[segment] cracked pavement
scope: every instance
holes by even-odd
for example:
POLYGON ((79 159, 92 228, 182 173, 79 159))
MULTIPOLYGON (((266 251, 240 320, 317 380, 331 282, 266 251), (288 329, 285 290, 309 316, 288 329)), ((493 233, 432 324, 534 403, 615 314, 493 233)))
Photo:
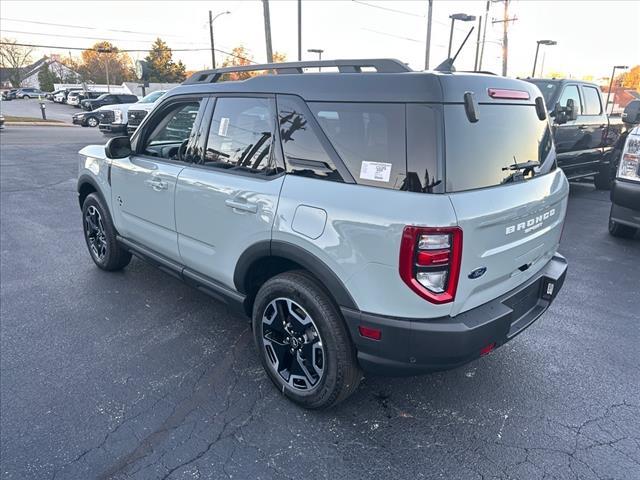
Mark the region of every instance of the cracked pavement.
POLYGON ((353 397, 331 411, 304 411, 285 400, 269 382, 254 351, 247 320, 230 315, 226 307, 135 258, 124 272, 104 273, 93 266, 83 241, 75 187, 77 152, 84 144, 105 142, 97 130, 47 127, 10 127, 1 132, 0 219, 1 273, 0 302, 0 478, 5 479, 216 479, 223 478, 288 479, 296 478, 405 479, 640 479, 640 241, 611 238, 607 232, 609 196, 587 184, 572 184, 568 218, 560 250, 569 260, 569 272, 562 292, 550 310, 530 329, 494 353, 457 370, 412 378, 367 377, 353 397))

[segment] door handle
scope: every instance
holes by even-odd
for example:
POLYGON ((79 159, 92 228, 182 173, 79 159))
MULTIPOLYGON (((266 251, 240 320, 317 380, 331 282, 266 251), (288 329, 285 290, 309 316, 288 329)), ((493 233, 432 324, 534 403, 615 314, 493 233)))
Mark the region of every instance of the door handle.
POLYGON ((159 179, 150 179, 145 181, 146 184, 156 191, 160 191, 168 189, 168 183, 163 181, 159 179))
POLYGON ((243 202, 236 201, 231 199, 225 201, 225 205, 236 210, 245 211, 251 213, 257 213, 258 205, 254 204, 243 202))

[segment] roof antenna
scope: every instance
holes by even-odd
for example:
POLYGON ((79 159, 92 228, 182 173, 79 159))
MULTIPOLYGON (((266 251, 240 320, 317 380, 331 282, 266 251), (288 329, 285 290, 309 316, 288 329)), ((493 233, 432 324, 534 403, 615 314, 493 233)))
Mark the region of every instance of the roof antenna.
POLYGON ((454 62, 469 38, 475 27, 476 26, 472 26, 459 48, 453 57, 448 58, 436 67, 434 71, 445 72, 455 72, 454 62))

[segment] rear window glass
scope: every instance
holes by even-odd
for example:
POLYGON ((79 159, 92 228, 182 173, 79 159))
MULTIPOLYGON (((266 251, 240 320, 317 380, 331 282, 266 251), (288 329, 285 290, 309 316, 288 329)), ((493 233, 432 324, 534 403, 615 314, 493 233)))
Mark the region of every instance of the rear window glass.
POLYGON ((405 104, 349 103, 332 103, 318 102, 308 104, 318 122, 357 183, 367 185, 397 189, 402 188, 406 174, 405 125, 405 104))
POLYGON ((534 161, 544 165, 544 170, 548 171, 549 164, 555 161, 551 134, 546 120, 539 120, 534 106, 526 105, 479 104, 479 113, 480 121, 471 124, 467 119, 463 105, 444 105, 446 148, 446 191, 453 192, 489 187, 509 182, 510 175, 514 173, 512 166, 530 161, 534 161))

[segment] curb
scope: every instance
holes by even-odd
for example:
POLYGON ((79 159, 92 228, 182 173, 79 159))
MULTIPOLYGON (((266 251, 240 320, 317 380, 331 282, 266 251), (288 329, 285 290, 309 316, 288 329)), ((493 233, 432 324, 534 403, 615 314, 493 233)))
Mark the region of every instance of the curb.
POLYGON ((63 127, 77 127, 77 125, 70 124, 66 123, 48 122, 5 122, 4 125, 7 126, 40 126, 63 127))

